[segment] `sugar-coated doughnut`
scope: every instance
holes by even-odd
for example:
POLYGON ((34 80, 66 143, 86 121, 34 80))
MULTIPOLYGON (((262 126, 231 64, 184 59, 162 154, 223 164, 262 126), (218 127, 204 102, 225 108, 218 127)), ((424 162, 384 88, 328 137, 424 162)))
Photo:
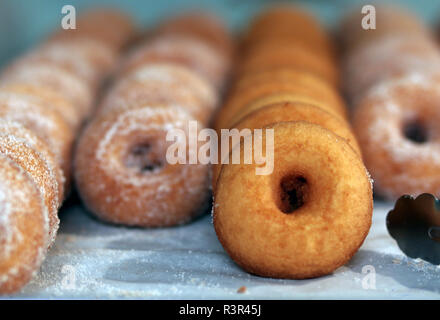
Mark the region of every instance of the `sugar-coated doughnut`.
POLYGON ((7 84, 1 87, 0 88, 0 92, 4 92, 13 93, 26 96, 30 99, 37 102, 39 104, 44 104, 46 108, 51 109, 60 114, 73 130, 77 130, 81 124, 82 120, 82 116, 80 110, 74 106, 71 102, 62 95, 47 87, 36 84, 18 83, 14 83, 12 84, 7 84))
POLYGON ((436 43, 427 37, 415 36, 410 36, 403 34, 399 36, 395 35, 387 37, 383 37, 374 42, 371 46, 362 47, 350 53, 345 60, 344 65, 344 73, 345 91, 355 105, 357 100, 373 86, 379 82, 414 71, 426 73, 440 73, 440 57, 436 43))
POLYGON ((44 160, 47 165, 49 170, 54 173, 58 186, 58 194, 62 197, 58 200, 62 201, 64 197, 65 193, 65 188, 66 180, 63 172, 57 161, 56 155, 50 148, 50 146, 41 139, 35 133, 30 130, 26 129, 24 126, 17 122, 0 119, 0 135, 11 135, 21 140, 26 142, 26 144, 36 151, 42 155, 44 160))
POLYGON ((99 113, 104 113, 119 109, 124 109, 131 106, 139 106, 143 104, 161 104, 166 103, 179 104, 190 112, 195 118, 203 123, 207 123, 217 105, 218 98, 214 89, 209 83, 195 73, 182 66, 171 64, 160 63, 143 66, 124 77, 117 83, 103 100, 99 108, 99 113))
POLYGON ((214 225, 218 237, 224 248, 234 261, 248 272, 267 277, 300 279, 320 276, 329 274, 349 260, 363 243, 371 224, 373 203, 370 180, 361 159, 345 141, 328 130, 316 125, 304 122, 282 122, 269 127, 274 129, 274 172, 270 175, 255 175, 256 164, 240 164, 223 165, 215 191, 215 204, 213 210, 214 225))
POLYGON ((122 64, 122 72, 129 72, 144 65, 154 63, 175 63, 189 68, 203 77, 216 87, 220 89, 223 84, 225 75, 229 69, 228 60, 205 42, 196 38, 186 36, 166 35, 168 36, 157 37, 148 41, 143 45, 135 48, 122 64))
POLYGON ((405 194, 416 196, 427 191, 435 195, 440 194, 440 180, 438 176, 440 167, 438 159, 439 151, 436 125, 439 115, 436 104, 440 97, 439 89, 440 57, 438 46, 427 27, 417 17, 402 9, 394 7, 376 7, 377 30, 360 31, 359 15, 349 15, 342 25, 351 31, 340 35, 345 44, 344 74, 345 89, 354 109, 354 129, 360 143, 365 163, 376 183, 378 193, 388 199, 393 200, 405 194))
POLYGON ((33 50, 9 64, 0 76, 0 295, 14 293, 24 286, 37 272, 48 250, 54 242, 59 225, 58 210, 70 187, 71 167, 72 163, 71 154, 75 136, 86 118, 91 114, 94 101, 105 77, 113 71, 117 55, 133 34, 131 20, 115 11, 106 11, 98 10, 77 20, 77 30, 63 30, 33 50))
POLYGON ((43 105, 37 103, 37 100, 33 100, 29 97, 25 95, 15 94, 0 90, 0 118, 6 120, 18 122, 35 133, 36 135, 49 144, 55 154, 67 180, 70 175, 70 165, 71 149, 73 141, 73 134, 72 130, 60 114, 47 108, 43 105))
POLYGON ((370 45, 374 46, 374 42, 383 37, 388 37, 398 35, 404 35, 408 36, 417 35, 427 36, 429 32, 420 20, 402 7, 393 6, 383 5, 375 5, 376 25, 376 29, 364 29, 362 25, 362 19, 367 15, 361 11, 361 6, 345 16, 340 25, 340 30, 339 35, 345 51, 349 52, 363 46, 370 45))
POLYGON ((60 93, 68 99, 75 107, 79 109, 83 117, 87 115, 90 111, 93 99, 91 91, 87 87, 86 83, 76 76, 53 64, 42 64, 23 64, 12 67, 2 74, 0 81, 0 85, 20 83, 31 84, 37 84, 60 93))
POLYGON ((375 87, 356 104, 353 122, 354 129, 362 147, 365 164, 373 176, 379 193, 390 199, 395 199, 404 194, 409 194, 415 196, 425 192, 440 196, 440 145, 438 127, 440 116, 438 105, 440 98, 440 78, 414 73, 384 82, 375 87))
POLYGON ((116 61, 116 56, 113 51, 108 49, 107 47, 96 41, 89 39, 82 39, 78 38, 76 39, 46 43, 27 54, 17 60, 14 64, 35 64, 46 63, 53 64, 64 69, 68 72, 74 74, 83 80, 90 84, 97 85, 100 78, 111 70, 116 61))
POLYGON ((14 161, 18 165, 31 177, 37 186, 44 201, 49 215, 49 245, 54 241, 56 232, 59 224, 58 211, 63 195, 59 194, 58 183, 54 172, 45 159, 42 153, 32 148, 24 139, 11 135, 0 133, 0 153, 14 161))
POLYGON ((0 155, 0 237, 0 294, 13 293, 27 283, 33 276, 41 264, 46 251, 49 236, 49 225, 48 212, 37 186, 30 176, 20 167, 7 157, 0 155))
POLYGON ((189 146, 189 141, 183 149, 189 157, 183 162, 169 163, 166 156, 168 147, 174 147, 177 142, 165 141, 168 134, 175 128, 186 133, 185 138, 179 137, 180 144, 186 140, 193 123, 199 130, 208 125, 219 101, 219 92, 224 86, 231 61, 230 40, 224 27, 208 16, 193 16, 179 16, 166 22, 130 51, 116 72, 113 84, 104 96, 96 112, 79 139, 74 160, 77 189, 87 208, 102 220, 118 224, 145 227, 164 227, 185 223, 204 211, 209 192, 209 166, 198 162, 199 141, 195 143, 196 150, 189 146))
POLYGON ((135 34, 135 27, 131 18, 122 12, 120 11, 109 8, 101 8, 88 11, 79 16, 76 22, 76 29, 64 29, 60 30, 51 37, 50 41, 69 41, 78 39, 92 39, 101 43, 109 47, 115 52, 117 52, 124 48, 131 40, 135 34))
POLYGON ((207 43, 229 60, 231 60, 234 54, 234 45, 226 27, 218 17, 207 12, 191 12, 172 17, 161 24, 155 31, 158 36, 167 35, 182 35, 195 37, 207 43))
POLYGON ((177 106, 154 105, 110 112, 95 118, 86 129, 79 140, 75 160, 75 176, 80 195, 87 207, 101 219, 114 223, 136 226, 151 227, 161 227, 184 223, 200 213, 200 208, 208 193, 208 166, 200 164, 169 164, 166 158, 167 147, 172 143, 166 142, 167 131, 177 127, 188 133, 188 121, 193 120, 189 113, 177 106))

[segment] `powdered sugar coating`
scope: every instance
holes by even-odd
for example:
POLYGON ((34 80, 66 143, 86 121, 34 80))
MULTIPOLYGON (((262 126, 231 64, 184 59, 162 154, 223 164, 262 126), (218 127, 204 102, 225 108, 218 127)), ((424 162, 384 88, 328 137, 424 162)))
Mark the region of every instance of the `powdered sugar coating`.
POLYGON ((92 105, 93 99, 92 94, 88 87, 81 79, 59 67, 53 64, 43 64, 45 63, 34 64, 28 63, 30 64, 22 64, 16 67, 9 69, 0 79, 0 84, 24 83, 35 84, 46 86, 55 91, 60 93, 71 101, 75 107, 80 109, 83 116, 88 114, 92 105))
POLYGON ((213 48, 204 42, 194 37, 178 35, 164 35, 153 39, 134 49, 128 56, 122 65, 122 72, 129 72, 135 69, 139 69, 141 66, 154 63, 175 63, 190 69, 206 79, 217 88, 221 88, 224 82, 227 72, 229 68, 227 59, 213 48))
POLYGON ((49 229, 48 211, 35 184, 25 171, 7 157, 0 155, 0 208, 0 293, 14 292, 28 281, 39 267, 44 257, 47 248, 49 229))
POLYGON ((360 143, 363 147, 363 153, 366 164, 374 178, 378 189, 382 194, 391 199, 395 199, 403 194, 408 194, 416 196, 424 192, 429 192, 440 196, 440 182, 438 178, 440 173, 440 134, 437 129, 437 125, 440 120, 440 113, 436 105, 440 99, 439 78, 419 73, 412 73, 379 84, 371 89, 368 93, 360 102, 354 115, 354 127, 360 143), (422 125, 428 135, 428 141, 421 143, 417 143, 404 136, 405 125, 413 122, 422 125))
POLYGON ((49 212, 50 230, 49 229, 50 238, 49 246, 53 241, 59 224, 59 220, 57 214, 62 195, 58 194, 58 183, 56 179, 54 171, 48 165, 42 154, 27 144, 26 140, 9 134, 2 134, 0 137, 0 153, 8 157, 21 167, 35 182, 39 189, 41 195, 45 201, 45 204, 49 212))
MULTIPOLYGON (((50 233, 51 243, 53 243, 59 223, 58 215, 57 214, 58 208, 64 198, 65 180, 63 173, 56 160, 55 156, 45 143, 32 132, 16 122, 0 120, 0 137, 13 137, 18 142, 24 144, 24 146, 20 148, 25 150, 30 148, 29 152, 33 156, 38 158, 37 161, 42 162, 44 165, 42 169, 36 171, 41 175, 36 178, 36 180, 41 181, 44 188, 49 190, 49 195, 53 195, 53 200, 50 217, 50 233), (49 178, 43 174, 49 174, 51 178, 49 178), (56 179, 53 183, 52 175, 56 179)), ((48 202, 50 202, 50 198, 47 196, 48 202)), ((16 152, 15 156, 19 156, 16 152)), ((29 164, 26 162, 25 166, 29 164)))
POLYGON ((74 106, 71 102, 62 95, 51 89, 37 84, 33 84, 13 83, 14 84, 5 85, 0 88, 1 91, 23 95, 32 101, 36 104, 43 105, 48 109, 52 110, 61 115, 66 122, 71 126, 72 130, 77 130, 79 127, 83 119, 79 109, 74 106))
POLYGON ((170 144, 165 138, 169 129, 178 128, 186 132, 188 123, 193 118, 179 106, 145 106, 124 111, 112 112, 99 117, 90 124, 80 139, 75 160, 76 176, 79 191, 89 208, 102 219, 116 223, 140 226, 164 226, 184 223, 200 212, 198 210, 208 192, 208 166, 199 164, 169 164, 165 158, 167 148, 170 144), (151 170, 144 171, 136 166, 132 167, 123 161, 130 153, 133 147, 148 145, 149 153, 159 164, 151 170))
POLYGON ((145 104, 158 103, 162 104, 171 103, 180 105, 203 123, 207 123, 217 105, 217 97, 212 87, 204 80, 188 70, 186 68, 170 64, 155 64, 146 66, 138 70, 123 78, 112 88, 104 99, 100 106, 99 111, 101 113, 109 112, 113 110, 124 109, 134 106, 139 106, 145 104))
POLYGON ((163 22, 155 31, 158 37, 165 35, 183 35, 198 38, 211 46, 218 52, 228 59, 232 59, 234 52, 234 44, 225 24, 216 16, 207 12, 197 12, 191 11, 171 18, 163 22))
POLYGON ((26 95, 11 93, 4 90, 0 90, 0 118, 5 120, 18 122, 33 132, 44 141, 49 144, 55 154, 60 165, 65 172, 66 177, 69 173, 71 148, 73 140, 73 131, 59 114, 46 108, 42 105, 36 103, 37 101, 26 95))
POLYGON ((354 101, 361 98, 371 87, 378 83, 394 77, 414 72, 433 73, 438 73, 440 70, 440 57, 436 45, 428 39, 414 36, 411 37, 394 35, 394 36, 385 37, 374 43, 368 46, 359 48, 355 52, 351 53, 345 61, 344 74, 347 94, 354 101))

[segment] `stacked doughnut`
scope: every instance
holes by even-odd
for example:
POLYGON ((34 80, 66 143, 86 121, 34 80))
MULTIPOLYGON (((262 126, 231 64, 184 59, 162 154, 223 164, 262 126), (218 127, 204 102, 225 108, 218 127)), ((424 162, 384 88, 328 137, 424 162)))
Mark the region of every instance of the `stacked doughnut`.
POLYGON ((354 108, 353 126, 362 150, 364 160, 375 181, 378 193, 389 199, 395 199, 404 194, 416 195, 427 192, 440 196, 440 141, 437 127, 440 116, 438 105, 440 101, 440 54, 437 46, 430 33, 416 17, 399 8, 378 6, 376 10, 376 30, 362 30, 361 25, 362 14, 360 10, 347 16, 342 25, 341 38, 345 49, 344 66, 344 84, 345 90, 354 108))
POLYGON ((217 106, 220 92, 224 86, 232 56, 232 43, 224 26, 213 16, 203 13, 192 13, 171 19, 163 24, 144 41, 130 52, 120 65, 117 81, 104 97, 95 116, 80 137, 75 156, 75 176, 80 195, 87 207, 102 220, 118 224, 146 227, 162 227, 185 223, 202 212, 207 199, 209 189, 208 166, 197 161, 197 154, 201 143, 189 141, 190 133, 197 138, 200 129, 208 125, 217 106), (179 161, 170 160, 167 152, 176 145, 180 146, 179 161), (182 133, 177 140, 170 141, 167 137, 178 131, 182 133))
POLYGON ((0 293, 10 293, 18 290, 30 280, 41 264, 47 250, 54 241, 59 223, 57 212, 68 190, 71 170, 71 151, 75 136, 82 122, 90 113, 99 84, 112 67, 119 50, 119 46, 131 36, 132 28, 126 17, 119 13, 105 10, 92 12, 78 19, 74 38, 69 31, 60 32, 40 46, 15 61, 7 67, 0 77, 0 207, 0 293), (99 22, 101 17, 110 14, 117 18, 105 31, 99 22), (126 27, 120 43, 116 44, 106 38, 126 27), (83 26, 87 26, 87 31, 82 33, 83 26))
MULTIPOLYGON (((270 140, 266 140, 268 128, 273 130, 274 144, 273 149, 274 165, 273 172, 268 175, 256 175, 256 169, 262 165, 255 160, 250 164, 219 164, 215 166, 213 175, 214 201, 213 213, 215 230, 221 243, 233 260, 247 271, 261 276, 298 279, 316 277, 330 273, 348 261, 361 245, 367 234, 371 223, 372 205, 372 189, 369 177, 360 157, 360 150, 348 123, 345 106, 337 89, 339 79, 332 43, 314 18, 301 10, 283 6, 264 12, 253 21, 245 37, 242 56, 234 84, 224 106, 216 119, 216 129, 221 132, 227 129, 251 129, 255 143, 257 138, 255 129, 263 129, 262 138, 263 151, 270 140)), ((244 152, 244 144, 235 144, 231 148, 240 148, 240 157, 244 152)))

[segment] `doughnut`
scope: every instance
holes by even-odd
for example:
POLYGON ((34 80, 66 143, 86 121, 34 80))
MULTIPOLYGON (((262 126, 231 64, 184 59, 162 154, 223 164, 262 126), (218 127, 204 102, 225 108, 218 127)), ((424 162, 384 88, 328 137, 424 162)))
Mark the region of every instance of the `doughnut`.
POLYGON ((16 61, 15 64, 53 64, 91 84, 97 85, 102 75, 111 70, 116 60, 115 54, 110 50, 98 42, 87 39, 78 39, 67 41, 62 41, 46 43, 16 61))
POLYGON ((0 90, 0 118, 6 120, 18 122, 36 134, 41 139, 50 146, 57 158, 59 164, 63 170, 66 180, 70 175, 70 167, 71 147, 74 138, 72 130, 64 120, 61 115, 54 111, 47 108, 43 105, 37 103, 37 100, 33 100, 29 97, 24 95, 15 94, 0 90))
POLYGON ((347 122, 346 118, 347 118, 345 109, 341 104, 339 110, 334 110, 331 105, 324 102, 320 100, 309 97, 296 94, 275 94, 271 95, 268 95, 258 99, 248 104, 235 114, 233 118, 228 122, 233 124, 244 117, 248 114, 254 111, 271 104, 278 103, 301 102, 318 106, 320 108, 330 113, 334 116, 338 118, 342 121, 347 122))
POLYGON ((42 153, 28 145, 26 141, 15 136, 1 133, 0 138, 0 153, 4 156, 8 157, 18 165, 30 176, 37 186, 43 199, 49 215, 49 245, 53 243, 59 223, 58 214, 58 209, 63 195, 59 194, 59 189, 55 174, 44 158, 42 153))
POLYGON ((66 181, 63 172, 57 162, 56 156, 47 144, 42 140, 34 133, 24 127, 24 126, 17 122, 0 119, 0 135, 11 135, 21 140, 25 141, 28 146, 42 155, 44 159, 48 168, 55 176, 56 182, 57 180, 58 190, 57 194, 60 195, 59 201, 61 201, 63 196, 65 195, 65 188, 64 188, 66 181))
POLYGON ((172 35, 157 37, 148 41, 143 45, 134 49, 132 53, 128 55, 125 61, 122 65, 122 72, 129 72, 134 69, 136 69, 143 65, 157 62, 162 63, 174 63, 185 66, 194 71, 207 80, 216 87, 220 88, 224 81, 224 77, 229 68, 227 59, 206 43, 196 38, 172 35))
MULTIPOLYGON (((405 194, 415 196, 427 192, 440 195, 440 180, 436 176, 439 168, 437 134, 435 122, 438 118, 436 102, 439 98, 438 88, 440 77, 440 56, 437 45, 428 28, 416 17, 402 9, 391 7, 378 7, 377 14, 378 25, 376 31, 366 34, 353 27, 347 36, 341 36, 346 45, 346 56, 344 60, 345 88, 354 110, 353 126, 362 149, 363 158, 375 181, 377 194, 389 200, 394 200, 405 194)), ((355 17, 349 15, 342 25, 346 26, 357 24, 355 17)))
MULTIPOLYGON (((343 121, 324 110, 316 106, 297 102, 280 102, 267 105, 256 110, 243 117, 240 121, 231 125, 231 128, 235 128, 239 130, 248 129, 252 130, 262 128, 275 123, 286 121, 306 121, 313 124, 319 125, 324 128, 329 130, 343 139, 351 146, 358 155, 362 155, 356 139, 349 126, 343 121)), ((221 164, 213 165, 213 189, 216 189, 216 182, 221 168, 221 164)))
POLYGON ((50 37, 49 42, 68 41, 79 39, 91 39, 99 42, 111 48, 114 52, 118 52, 126 46, 134 36, 135 32, 135 27, 130 17, 121 12, 121 11, 108 8, 101 8, 88 11, 79 16, 76 22, 76 29, 62 29, 50 37))
POLYGON ((270 95, 293 95, 295 99, 302 102, 316 104, 330 112, 337 114, 339 112, 333 110, 341 110, 341 99, 338 93, 333 90, 316 90, 313 86, 287 81, 275 81, 271 82, 254 83, 255 85, 239 89, 236 94, 231 95, 222 108, 215 120, 215 128, 217 129, 230 127, 228 125, 235 115, 241 110, 258 99, 264 98, 270 95))
POLYGON ((397 35, 403 35, 411 37, 414 35, 420 35, 427 36, 429 33, 421 21, 416 17, 403 8, 395 6, 385 5, 379 5, 375 4, 376 12, 376 29, 365 30, 362 26, 362 20, 365 15, 361 11, 360 7, 346 15, 342 20, 340 24, 340 30, 339 35, 345 51, 349 52, 362 46, 371 45, 382 37, 391 37, 397 35))
POLYGON ((257 72, 263 70, 272 70, 276 68, 284 69, 285 68, 291 68, 313 72, 321 77, 336 87, 339 85, 339 73, 334 64, 320 56, 312 53, 303 47, 297 46, 274 48, 271 45, 266 48, 254 51, 251 56, 244 60, 240 67, 240 72, 244 73, 257 72))
POLYGON ((88 208, 101 219, 112 223, 144 227, 162 227, 185 223, 201 213, 200 207, 208 199, 208 166, 200 164, 171 164, 165 159, 168 145, 165 139, 168 131, 173 128, 179 128, 188 133, 187 123, 193 119, 187 111, 178 106, 166 105, 143 106, 127 110, 116 110, 96 117, 87 127, 79 139, 75 160, 75 178, 80 196, 88 208))
POLYGON ((166 103, 179 104, 190 112, 195 118, 203 123, 207 123, 217 105, 218 98, 212 86, 203 79, 193 72, 179 65, 167 64, 154 64, 144 66, 121 79, 115 85, 104 98, 99 108, 98 113, 103 113, 126 108, 131 105, 137 106, 147 103, 166 103))
POLYGON ((81 79, 57 66, 53 64, 22 64, 12 68, 3 73, 0 79, 0 86, 19 83, 24 84, 33 84, 48 88, 61 94, 73 104, 81 113, 82 117, 85 117, 90 111, 93 99, 91 91, 87 87, 87 86, 81 79))
POLYGON ((213 210, 213 220, 216 233, 223 247, 232 259, 246 271, 260 276, 278 278, 301 279, 322 276, 330 273, 347 262, 360 247, 368 233, 371 223, 373 205, 370 179, 360 158, 345 141, 330 131, 319 126, 305 122, 281 122, 269 127, 274 129, 274 172, 269 175, 255 175, 256 164, 239 164, 223 165, 215 191, 215 204, 213 210))
POLYGON ((346 93, 354 102, 377 83, 396 76, 403 75, 414 70, 426 73, 438 73, 440 68, 440 57, 437 46, 431 39, 420 37, 403 35, 401 36, 383 37, 374 43, 374 46, 370 46, 353 51, 346 59, 344 70, 345 88, 346 93))
POLYGON ((62 95, 49 88, 37 84, 15 83, 0 87, 0 92, 8 92, 26 96, 39 104, 43 104, 47 108, 53 110, 62 116, 65 121, 74 131, 78 129, 82 121, 82 116, 77 108, 62 95))
POLYGON ((246 47, 253 49, 253 44, 256 43, 284 39, 294 40, 294 42, 300 42, 302 47, 305 46, 309 51, 318 52, 322 54, 332 54, 334 50, 328 37, 322 29, 314 17, 305 11, 301 9, 285 5, 279 5, 267 10, 266 10, 254 19, 249 28, 245 40, 246 47))
POLYGON ((44 257, 49 239, 49 227, 48 212, 37 186, 31 177, 19 166, 4 155, 0 155, 0 204, 1 208, 0 213, 0 294, 6 294, 15 292, 27 283, 33 276, 41 264, 44 257))
MULTIPOLYGON (((199 130, 208 125, 219 101, 219 92, 223 87, 228 73, 231 60, 228 44, 221 39, 226 35, 223 26, 211 21, 210 17, 200 16, 189 20, 187 15, 170 20, 161 26, 128 53, 117 70, 113 84, 106 93, 93 116, 78 140, 74 160, 76 186, 81 198, 89 210, 100 219, 111 223, 142 227, 166 227, 185 223, 203 213, 209 197, 210 169, 207 164, 195 163, 182 163, 172 164, 167 161, 167 147, 176 147, 177 142, 165 141, 171 129, 180 129, 187 134, 195 122, 199 130)), ((197 154, 191 149, 188 141, 184 150, 191 155, 197 155, 202 143, 196 142, 197 154)))
POLYGON ((3 72, 0 77, 0 207, 0 294, 13 294, 25 285, 37 272, 48 250, 54 242, 59 225, 58 210, 70 187, 70 181, 72 160, 71 155, 74 139, 86 117, 91 114, 94 100, 105 77, 111 72, 120 49, 124 46, 133 33, 131 22, 117 12, 97 10, 94 14, 78 19, 79 31, 61 31, 40 46, 12 62, 3 72), (105 24, 105 19, 114 19, 111 25, 105 24))
POLYGON ((378 193, 389 199, 395 199, 404 194, 416 196, 426 192, 436 195, 440 195, 440 163, 439 159, 440 151, 440 135, 437 128, 440 117, 440 112, 437 105, 440 100, 440 78, 417 73, 413 73, 380 83, 361 99, 354 110, 353 126, 362 149, 365 163, 375 180, 378 193))
POLYGON ((195 37, 203 41, 212 46, 215 50, 223 55, 226 59, 231 60, 234 54, 234 45, 227 29, 223 22, 215 16, 206 12, 192 12, 190 13, 185 13, 178 16, 175 16, 163 22, 155 31, 158 37, 169 34, 174 35, 182 35, 195 37))

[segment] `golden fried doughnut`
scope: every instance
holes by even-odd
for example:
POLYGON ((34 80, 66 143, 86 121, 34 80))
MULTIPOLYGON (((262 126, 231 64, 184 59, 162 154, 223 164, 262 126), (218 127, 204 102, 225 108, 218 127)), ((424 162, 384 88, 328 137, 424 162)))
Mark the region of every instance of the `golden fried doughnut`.
MULTIPOLYGON (((329 111, 333 109, 337 110, 341 108, 341 99, 338 93, 333 90, 316 90, 315 87, 299 83, 276 81, 269 83, 262 82, 245 88, 240 88, 239 94, 232 94, 221 109, 215 120, 215 129, 229 128, 232 123, 234 116, 241 110, 258 99, 264 98, 270 95, 290 95, 294 96, 296 100, 301 102, 317 104, 329 111), (319 103, 321 101, 324 103, 319 103)), ((343 117, 346 115, 340 115, 343 117)))
POLYGON ((1 199, 0 204, 1 208, 0 213, 0 293, 4 294, 15 292, 31 279, 41 264, 45 254, 48 242, 49 228, 48 212, 37 186, 30 176, 13 161, 0 154, 0 195, 1 199))
MULTIPOLYGON (((359 155, 361 155, 360 148, 350 127, 346 122, 326 111, 316 106, 299 102, 280 102, 263 106, 260 108, 250 112, 239 121, 231 125, 231 128, 235 128, 239 130, 246 129, 252 130, 262 128, 275 123, 286 121, 304 121, 322 126, 324 128, 329 130, 345 140, 355 151, 359 155)), ((213 188, 215 191, 216 183, 221 168, 221 164, 217 164, 213 166, 213 188)))
POLYGON ((194 119, 184 109, 177 106, 155 105, 145 105, 128 110, 115 110, 96 117, 88 126, 81 136, 76 150, 75 165, 75 174, 78 191, 86 206, 101 219, 114 223, 134 226, 151 227, 163 227, 184 223, 201 213, 200 207, 207 199, 209 182, 207 165, 197 164, 170 164, 166 159, 167 148, 172 143, 166 141, 167 133, 173 128, 179 128, 187 132, 188 122, 194 119))
POLYGON ((310 104, 314 105, 330 113, 342 121, 341 123, 347 124, 346 118, 347 120, 346 109, 342 105, 336 111, 333 105, 325 103, 324 101, 310 97, 300 95, 292 94, 276 94, 272 95, 269 95, 262 98, 258 99, 247 105, 234 115, 234 116, 230 121, 231 125, 237 122, 244 117, 254 111, 271 104, 278 103, 294 103, 296 102, 310 104))
POLYGON ((287 38, 289 37, 300 40, 308 47, 317 51, 321 51, 326 50, 331 51, 331 43, 326 34, 315 18, 305 11, 298 8, 284 5, 279 5, 263 12, 258 17, 254 19, 250 27, 246 36, 246 44, 251 47, 253 43, 259 40, 264 40, 278 38, 287 38))
POLYGON ((337 63, 337 57, 335 48, 333 48, 329 42, 322 43, 322 42, 311 43, 309 39, 303 37, 299 37, 295 35, 272 35, 271 37, 259 39, 256 39, 251 42, 246 43, 246 46, 241 47, 245 55, 260 50, 261 47, 272 48, 273 50, 289 48, 290 47, 300 47, 306 49, 316 55, 323 58, 325 61, 329 61, 333 63, 337 63))
POLYGON ((223 165, 215 192, 214 215, 214 224, 217 235, 223 247, 233 260, 248 272, 266 277, 299 279, 316 277, 328 274, 347 262, 360 247, 368 233, 371 223, 373 205, 371 183, 360 158, 344 140, 320 126, 304 122, 282 122, 269 127, 274 129, 274 172, 269 175, 255 175, 256 164, 239 164, 223 165))
POLYGON ((414 73, 408 75, 389 80, 378 85, 360 100, 355 109, 353 126, 362 150, 365 163, 375 181, 378 193, 390 199, 395 199, 402 195, 407 194, 415 196, 427 192, 439 196, 440 192, 440 134, 438 130, 438 124, 440 120, 440 110, 437 105, 440 100, 440 78, 414 73))
POLYGON ((298 46, 299 47, 282 48, 274 49, 270 47, 255 52, 244 60, 240 66, 239 72, 244 73, 249 73, 268 70, 288 68, 297 69, 311 72, 321 77, 337 88, 339 84, 339 73, 335 64, 317 55, 310 52, 306 49, 298 46))

